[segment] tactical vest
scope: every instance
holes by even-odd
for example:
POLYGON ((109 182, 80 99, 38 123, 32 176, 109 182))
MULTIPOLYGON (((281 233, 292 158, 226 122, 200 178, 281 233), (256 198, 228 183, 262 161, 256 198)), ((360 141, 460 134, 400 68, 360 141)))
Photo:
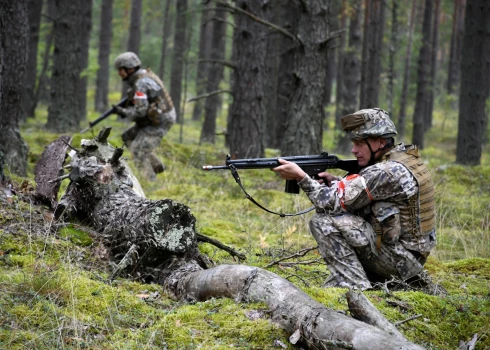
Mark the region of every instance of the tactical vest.
POLYGON ((404 232, 411 234, 415 237, 424 237, 434 230, 436 222, 435 217, 434 187, 429 171, 421 159, 417 146, 407 146, 406 151, 397 151, 387 154, 386 159, 403 164, 415 178, 419 188, 417 196, 412 196, 408 201, 408 205, 400 205, 400 221, 404 232))
POLYGON ((150 105, 153 101, 159 104, 159 107, 162 111, 162 113, 166 113, 174 108, 172 100, 163 83, 159 77, 152 71, 148 67, 145 72, 139 76, 138 80, 139 79, 146 77, 153 79, 162 89, 162 94, 156 97, 155 101, 150 100, 150 105))

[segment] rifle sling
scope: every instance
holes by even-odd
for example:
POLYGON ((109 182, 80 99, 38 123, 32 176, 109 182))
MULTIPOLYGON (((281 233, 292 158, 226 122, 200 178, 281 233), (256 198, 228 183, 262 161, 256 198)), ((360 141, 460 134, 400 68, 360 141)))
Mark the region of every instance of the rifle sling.
POLYGON ((266 208, 256 201, 244 188, 241 182, 238 172, 236 168, 233 164, 229 164, 229 168, 235 180, 245 194, 247 199, 248 199, 257 206, 265 211, 270 213, 273 214, 278 215, 281 217, 289 217, 301 215, 309 212, 315 209, 315 207, 314 206, 292 214, 288 213, 280 213, 272 211, 266 208))

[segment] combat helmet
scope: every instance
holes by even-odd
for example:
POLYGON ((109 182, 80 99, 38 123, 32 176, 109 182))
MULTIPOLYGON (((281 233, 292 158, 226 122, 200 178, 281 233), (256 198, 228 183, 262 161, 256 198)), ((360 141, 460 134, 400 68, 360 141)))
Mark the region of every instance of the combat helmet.
POLYGON ((342 129, 347 132, 347 136, 351 139, 365 139, 369 137, 376 137, 389 138, 397 135, 396 127, 390 118, 387 112, 379 108, 373 108, 369 109, 363 109, 351 114, 342 117, 341 120, 342 129))
POLYGON ((132 52, 125 52, 121 54, 115 59, 114 65, 116 69, 125 68, 135 68, 140 66, 141 65, 141 61, 140 60, 136 54, 132 52))

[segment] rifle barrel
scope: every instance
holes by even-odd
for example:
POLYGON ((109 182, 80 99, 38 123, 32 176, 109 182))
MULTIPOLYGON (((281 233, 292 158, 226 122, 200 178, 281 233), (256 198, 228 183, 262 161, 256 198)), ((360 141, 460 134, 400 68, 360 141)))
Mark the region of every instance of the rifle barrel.
POLYGON ((218 166, 206 165, 201 168, 206 171, 214 170, 229 169, 229 167, 225 165, 223 166, 218 166))

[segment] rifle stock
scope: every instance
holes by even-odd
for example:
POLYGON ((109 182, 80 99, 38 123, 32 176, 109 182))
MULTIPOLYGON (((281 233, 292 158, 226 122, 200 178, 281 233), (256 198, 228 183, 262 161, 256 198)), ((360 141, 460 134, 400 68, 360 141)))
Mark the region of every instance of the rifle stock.
MULTIPOLYGON (((89 126, 88 126, 80 131, 80 135, 86 132, 93 127, 114 113, 115 108, 113 106, 112 108, 108 110, 101 115, 95 120, 91 122, 89 122, 89 126)), ((127 96, 118 102, 117 106, 122 106, 126 104, 128 100, 127 96)))
MULTIPOLYGON (((281 165, 278 160, 280 158, 295 163, 301 168, 310 176, 315 176, 328 169, 339 169, 347 171, 349 173, 358 173, 360 168, 356 159, 345 160, 341 160, 335 155, 330 155, 326 152, 323 152, 319 155, 306 155, 271 158, 239 159, 231 159, 228 154, 225 165, 219 166, 211 166, 209 165, 203 166, 203 170, 209 171, 214 170, 229 169, 233 172, 234 169, 270 169, 281 165)), ((286 180, 285 192, 290 193, 299 193, 299 187, 296 180, 286 180)))

